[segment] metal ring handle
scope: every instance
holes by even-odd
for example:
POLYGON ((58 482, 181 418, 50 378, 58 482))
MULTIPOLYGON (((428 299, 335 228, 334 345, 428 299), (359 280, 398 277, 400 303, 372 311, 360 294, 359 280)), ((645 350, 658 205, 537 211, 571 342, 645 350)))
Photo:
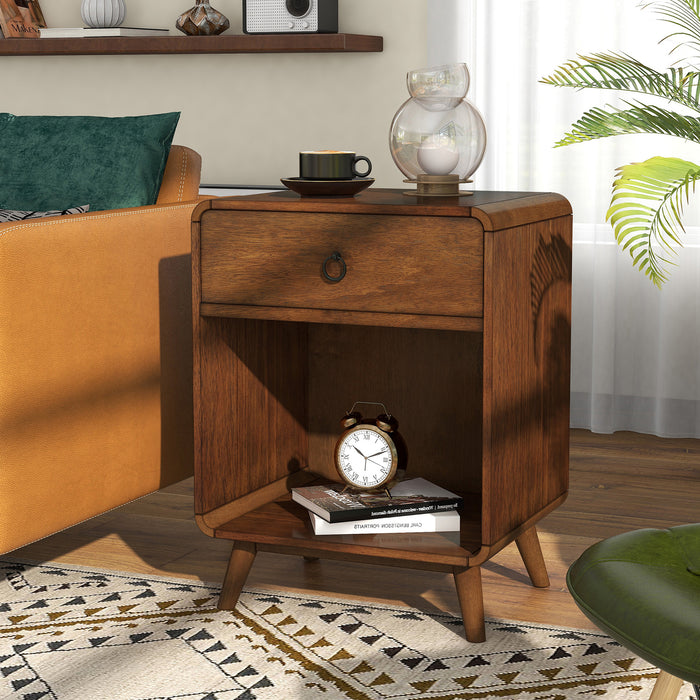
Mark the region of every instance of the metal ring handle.
POLYGON ((327 281, 334 283, 340 282, 346 274, 347 270, 347 266, 340 252, 334 252, 327 258, 325 260, 322 265, 322 274, 327 281), (340 266, 340 272, 336 277, 329 274, 327 267, 329 262, 337 262, 340 266))

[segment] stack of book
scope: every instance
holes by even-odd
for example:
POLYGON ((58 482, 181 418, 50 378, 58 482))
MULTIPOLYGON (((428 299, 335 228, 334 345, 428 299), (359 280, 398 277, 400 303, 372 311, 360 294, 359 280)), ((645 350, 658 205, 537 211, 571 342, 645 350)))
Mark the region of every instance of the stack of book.
POLYGON ((464 504, 461 497, 422 478, 402 480, 391 488, 391 497, 384 494, 350 491, 340 484, 314 485, 292 489, 292 499, 308 510, 315 534, 322 535, 460 531, 460 519, 458 510, 464 504))

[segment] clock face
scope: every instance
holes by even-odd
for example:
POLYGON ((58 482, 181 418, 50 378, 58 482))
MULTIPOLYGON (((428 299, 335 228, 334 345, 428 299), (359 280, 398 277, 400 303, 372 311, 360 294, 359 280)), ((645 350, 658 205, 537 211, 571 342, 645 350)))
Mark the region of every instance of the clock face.
POLYGON ((396 470, 397 456, 394 444, 386 435, 372 424, 355 426, 341 437, 336 447, 336 462, 339 473, 349 484, 362 488, 376 488, 389 481, 393 476, 396 470))

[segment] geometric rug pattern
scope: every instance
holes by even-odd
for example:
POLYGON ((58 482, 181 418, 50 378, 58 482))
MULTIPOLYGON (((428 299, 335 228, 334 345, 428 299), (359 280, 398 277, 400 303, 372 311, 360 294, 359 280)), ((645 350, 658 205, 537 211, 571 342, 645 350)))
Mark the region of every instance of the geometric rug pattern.
POLYGON ((465 642, 461 618, 409 608, 306 595, 245 589, 234 612, 217 610, 218 586, 190 580, 137 575, 83 567, 15 561, 0 559, 0 698, 70 700, 328 700, 450 700, 480 698, 513 698, 523 700, 554 700, 604 698, 611 700, 646 700, 658 671, 600 633, 497 620, 487 620, 487 641, 481 645, 465 642))

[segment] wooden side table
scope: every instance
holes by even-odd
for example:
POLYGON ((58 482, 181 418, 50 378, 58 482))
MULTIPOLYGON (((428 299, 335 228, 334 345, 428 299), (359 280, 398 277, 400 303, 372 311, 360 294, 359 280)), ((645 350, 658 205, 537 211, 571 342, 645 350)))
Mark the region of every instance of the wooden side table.
POLYGON ((482 192, 469 196, 434 199, 410 197, 393 190, 372 189, 352 198, 302 198, 288 191, 203 201, 193 214, 195 505, 197 523, 206 534, 235 543, 218 606, 233 609, 258 550, 454 573, 468 641, 485 639, 480 565, 509 543, 516 541, 535 587, 549 584, 534 524, 564 501, 568 486, 571 235, 571 210, 567 200, 556 194, 482 192), (314 536, 306 510, 290 500, 289 490, 314 478, 336 481, 332 455, 341 417, 357 401, 382 401, 398 419, 408 448, 408 471, 465 496, 461 533, 314 536))

